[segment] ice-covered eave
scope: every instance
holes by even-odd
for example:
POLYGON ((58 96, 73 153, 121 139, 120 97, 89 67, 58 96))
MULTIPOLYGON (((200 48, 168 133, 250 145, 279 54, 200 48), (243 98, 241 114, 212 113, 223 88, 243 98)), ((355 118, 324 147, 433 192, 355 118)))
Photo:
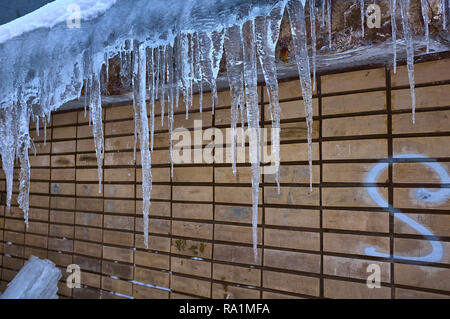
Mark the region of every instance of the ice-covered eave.
MULTIPOLYGON (((328 73, 373 66, 378 67, 382 65, 387 65, 392 68, 392 43, 381 43, 368 46, 364 46, 338 53, 319 54, 317 57, 317 71, 320 73, 328 73)), ((414 42, 416 51, 417 52, 415 56, 417 60, 426 59, 431 54, 443 56, 450 56, 450 47, 443 42, 431 39, 430 44, 430 54, 425 53, 426 44, 423 37, 416 37, 414 42)), ((110 94, 102 95, 102 105, 105 107, 109 106, 133 104, 133 95, 131 91, 118 94, 110 94)), ((296 67, 295 61, 287 62, 278 61, 277 66, 278 80, 293 79, 298 79, 298 73, 296 67)), ((62 105, 58 110, 70 110, 83 108, 85 104, 85 95, 68 102, 62 105)), ((397 52, 398 64, 403 64, 406 62, 405 43, 401 39, 397 41, 397 52)), ((217 79, 217 86, 218 90, 228 90, 229 86, 226 72, 222 72, 217 79)), ((264 80, 262 70, 258 67, 258 82, 263 84, 264 80)), ((193 92, 198 93, 198 88, 195 88, 193 92)), ((208 92, 209 88, 205 86, 204 90, 208 92)), ((114 83, 109 84, 114 86, 114 83)))
POLYGON ((204 0, 189 1, 143 0, 130 1, 126 0, 106 1, 79 0, 73 2, 81 4, 83 18, 83 4, 86 11, 86 18, 81 20, 80 28, 69 28, 66 20, 70 17, 63 10, 66 0, 59 0, 42 8, 27 16, 0 27, 0 56, 2 60, 0 71, 0 108, 10 107, 13 101, 32 99, 35 105, 34 112, 43 115, 81 95, 80 79, 87 73, 100 71, 86 69, 86 65, 100 68, 105 59, 105 55, 110 56, 115 54, 123 47, 126 40, 143 42, 147 42, 148 46, 156 47, 172 42, 179 32, 189 32, 214 30, 240 23, 254 16, 266 15, 278 0, 220 0, 216 1, 204 0), (54 96, 50 99, 36 99, 35 96, 43 96, 39 91, 46 85, 52 88, 54 96), (39 82, 50 75, 56 75, 62 86, 39 82), (21 92, 27 96, 18 96, 17 86, 26 85, 21 92), (87 55, 91 61, 84 60, 87 55), (51 15, 46 19, 42 19, 46 15, 51 15))

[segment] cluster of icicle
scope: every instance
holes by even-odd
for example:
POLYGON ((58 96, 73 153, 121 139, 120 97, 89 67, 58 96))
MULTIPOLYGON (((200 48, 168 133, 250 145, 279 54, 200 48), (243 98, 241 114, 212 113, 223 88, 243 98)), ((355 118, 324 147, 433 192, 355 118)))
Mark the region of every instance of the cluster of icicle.
MULTIPOLYGON (((246 115, 249 129, 250 158, 252 174, 252 206, 253 245, 255 261, 257 257, 257 223, 260 176, 260 131, 257 85, 257 72, 258 60, 262 69, 270 102, 270 111, 272 123, 272 150, 276 168, 276 179, 279 191, 278 171, 280 164, 280 110, 275 53, 275 49, 279 34, 281 21, 286 9, 289 18, 306 117, 310 175, 310 190, 312 190, 312 94, 316 80, 316 11, 322 10, 322 25, 328 24, 330 48, 332 43, 331 24, 332 1, 322 0, 322 6, 316 5, 314 0, 309 0, 311 32, 312 73, 310 67, 310 55, 308 50, 305 20, 305 0, 283 0, 277 2, 268 15, 250 18, 246 22, 205 32, 181 31, 168 44, 156 46, 149 41, 128 40, 118 49, 121 60, 123 75, 127 72, 131 75, 134 98, 135 138, 135 158, 137 139, 139 144, 142 167, 144 238, 145 244, 148 248, 148 219, 152 185, 151 162, 151 151, 153 151, 155 120, 155 101, 160 100, 162 125, 166 111, 169 119, 169 133, 172 137, 174 110, 184 103, 187 117, 192 106, 194 91, 199 91, 201 112, 203 107, 203 87, 209 85, 213 99, 207 103, 212 106, 212 113, 218 102, 216 82, 223 54, 226 54, 226 65, 232 101, 231 110, 233 173, 236 173, 237 124, 239 117, 243 129, 246 115), (147 100, 150 104, 150 114, 147 116, 147 100)), ((7 183, 7 205, 9 210, 11 199, 15 156, 20 160, 19 206, 25 212, 25 222, 28 227, 29 192, 30 186, 30 166, 28 158, 28 150, 32 143, 28 132, 30 117, 35 117, 27 105, 17 103, 12 110, 1 110, 0 123, 0 150, 7 183)), ((89 108, 98 163, 99 188, 101 192, 104 145, 102 122, 101 89, 105 71, 107 81, 108 60, 112 55, 106 54, 99 66, 95 64, 88 50, 85 51, 83 70, 86 104, 89 108)), ((409 13, 409 0, 399 0, 404 32, 407 45, 407 62, 411 86, 412 104, 414 113, 414 84, 413 61, 414 55, 409 13)), ((395 20, 396 0, 391 0, 393 41, 395 54, 395 20)), ((40 96, 40 102, 51 102, 52 96, 40 96)), ((171 172, 173 173, 172 138, 170 144, 171 172)), ((360 1, 363 22, 364 18, 364 2, 360 1)), ((18 96, 17 101, 27 100, 18 96)))

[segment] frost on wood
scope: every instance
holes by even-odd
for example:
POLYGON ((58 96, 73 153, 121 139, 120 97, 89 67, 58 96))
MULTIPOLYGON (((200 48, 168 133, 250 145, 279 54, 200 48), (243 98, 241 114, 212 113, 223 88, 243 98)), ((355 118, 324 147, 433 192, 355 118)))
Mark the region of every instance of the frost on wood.
POLYGON ((0 297, 2 299, 58 299, 57 293, 58 289, 58 282, 62 276, 60 271, 50 260, 42 260, 32 255, 22 268, 8 285, 6 290, 0 297))
MULTIPOLYGON (((144 240, 148 246, 148 218, 152 185, 151 156, 154 146, 155 119, 156 105, 160 106, 161 126, 168 119, 171 171, 173 175, 173 146, 174 112, 184 103, 187 118, 193 106, 193 94, 198 91, 200 112, 209 107, 213 113, 218 104, 217 84, 221 63, 224 57, 231 97, 232 169, 236 175, 237 129, 239 119, 242 127, 241 144, 245 145, 244 127, 247 119, 252 170, 253 236, 256 257, 256 227, 259 194, 261 149, 260 140, 260 112, 258 104, 257 71, 260 65, 266 86, 272 123, 271 146, 278 189, 280 160, 280 108, 276 64, 276 47, 280 33, 281 21, 286 12, 289 19, 295 60, 301 85, 307 125, 308 157, 310 172, 310 189, 312 189, 312 96, 316 81, 317 52, 334 50, 339 44, 337 36, 332 48, 332 14, 334 1, 296 0, 162 1, 135 0, 132 5, 126 0, 85 0, 80 2, 82 15, 81 29, 68 29, 66 24, 68 0, 57 0, 39 11, 0 27, 0 54, 3 63, 0 72, 0 151, 6 179, 8 209, 11 204, 15 158, 20 165, 18 202, 28 226, 30 176, 29 149, 33 144, 28 130, 30 119, 35 120, 37 132, 39 136, 39 118, 44 118, 44 145, 46 138, 46 124, 51 112, 68 102, 81 97, 84 90, 85 110, 89 109, 89 121, 92 127, 98 167, 99 191, 102 190, 102 168, 104 157, 103 114, 101 98, 109 79, 109 59, 116 57, 120 62, 120 81, 123 87, 133 91, 135 123, 135 161, 138 138, 142 168, 144 240), (316 33, 316 20, 325 28, 325 40, 316 33), (309 7, 309 36, 305 19, 305 7, 309 7), (211 91, 211 99, 203 99, 204 89, 211 91), (316 19, 316 11, 321 14, 321 19, 316 19), (22 55, 16 52, 31 52, 22 55), (324 47, 315 48, 318 43, 324 47)), ((415 111, 414 74, 414 49, 409 0, 391 0, 391 19, 395 70, 397 50, 395 16, 396 2, 400 2, 402 30, 406 45, 408 75, 410 82, 413 118, 415 111)), ((425 0, 420 2, 424 21, 426 41, 430 43, 428 24, 434 23, 425 0)), ((446 1, 440 0, 440 12, 444 30, 446 28, 446 1)), ((362 35, 364 37, 364 1, 360 0, 362 35)), ((366 39, 371 32, 367 29, 366 39)))

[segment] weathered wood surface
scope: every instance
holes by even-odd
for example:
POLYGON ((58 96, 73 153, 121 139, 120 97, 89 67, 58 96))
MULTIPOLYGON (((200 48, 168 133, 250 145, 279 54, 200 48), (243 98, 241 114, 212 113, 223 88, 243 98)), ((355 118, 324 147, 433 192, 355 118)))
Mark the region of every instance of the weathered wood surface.
MULTIPOLYGON (((2 289, 16 274, 30 255, 51 259, 64 273, 67 265, 74 263, 81 266, 83 288, 70 290, 61 280, 59 294, 63 297, 86 298, 119 298, 123 295, 138 298, 301 298, 306 297, 361 298, 430 298, 450 296, 450 199, 442 198, 434 202, 426 202, 416 195, 419 188, 438 189, 445 186, 437 172, 422 163, 398 163, 383 171, 371 186, 364 183, 375 164, 391 155, 410 153, 423 155, 438 161, 448 174, 450 170, 450 64, 449 59, 416 64, 417 100, 416 125, 411 124, 409 88, 404 66, 400 66, 388 84, 385 68, 362 70, 320 76, 321 90, 314 98, 313 157, 313 191, 309 193, 306 136, 303 105, 297 80, 280 84, 282 114, 280 192, 278 197, 274 176, 266 173, 261 178, 258 226, 258 260, 253 261, 251 230, 251 173, 247 158, 240 161, 236 177, 232 174, 231 163, 200 163, 175 165, 173 180, 170 176, 167 120, 162 128, 158 117, 152 161, 153 185, 150 224, 149 250, 144 249, 141 212, 142 202, 140 150, 133 161, 134 133, 133 111, 131 106, 105 108, 104 116, 105 146, 103 193, 98 193, 96 159, 89 125, 81 110, 54 114, 47 128, 47 144, 43 145, 43 130, 39 136, 32 132, 38 155, 30 157, 31 166, 30 227, 25 231, 22 212, 16 206, 18 183, 14 183, 13 206, 8 214, 4 206, 0 206, 0 260, 2 289), (414 264, 403 261, 395 262, 393 269, 388 259, 368 257, 364 249, 372 246, 384 253, 391 251, 400 256, 422 256, 431 252, 430 242, 409 225, 395 218, 369 196, 368 191, 375 190, 392 205, 439 237, 444 253, 439 261, 414 264), (373 263, 380 265, 382 289, 370 289, 366 287, 367 266, 373 263)), ((194 120, 203 120, 203 129, 215 126, 225 132, 230 122, 229 111, 230 99, 227 91, 219 94, 220 106, 213 117, 210 111, 192 113, 186 121, 183 108, 175 118, 175 127, 193 128, 194 120)), ((270 129, 271 125, 265 89, 260 87, 261 109, 261 126, 270 129)), ((224 143, 216 148, 224 151, 223 159, 229 159, 230 146, 224 143)), ((0 186, 5 192, 5 181, 3 175, 0 186)), ((264 158, 271 156, 269 144, 264 158)))

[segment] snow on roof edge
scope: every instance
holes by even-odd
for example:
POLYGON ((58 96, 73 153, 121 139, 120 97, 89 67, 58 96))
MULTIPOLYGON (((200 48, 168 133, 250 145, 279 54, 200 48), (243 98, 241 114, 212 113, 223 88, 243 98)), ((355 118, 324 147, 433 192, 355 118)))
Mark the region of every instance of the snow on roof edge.
POLYGON ((50 28, 69 19, 73 16, 73 11, 69 9, 74 5, 79 5, 82 20, 90 20, 95 18, 106 12, 110 8, 118 1, 116 0, 56 0, 30 13, 5 24, 0 26, 0 44, 34 30, 40 28, 50 28))

